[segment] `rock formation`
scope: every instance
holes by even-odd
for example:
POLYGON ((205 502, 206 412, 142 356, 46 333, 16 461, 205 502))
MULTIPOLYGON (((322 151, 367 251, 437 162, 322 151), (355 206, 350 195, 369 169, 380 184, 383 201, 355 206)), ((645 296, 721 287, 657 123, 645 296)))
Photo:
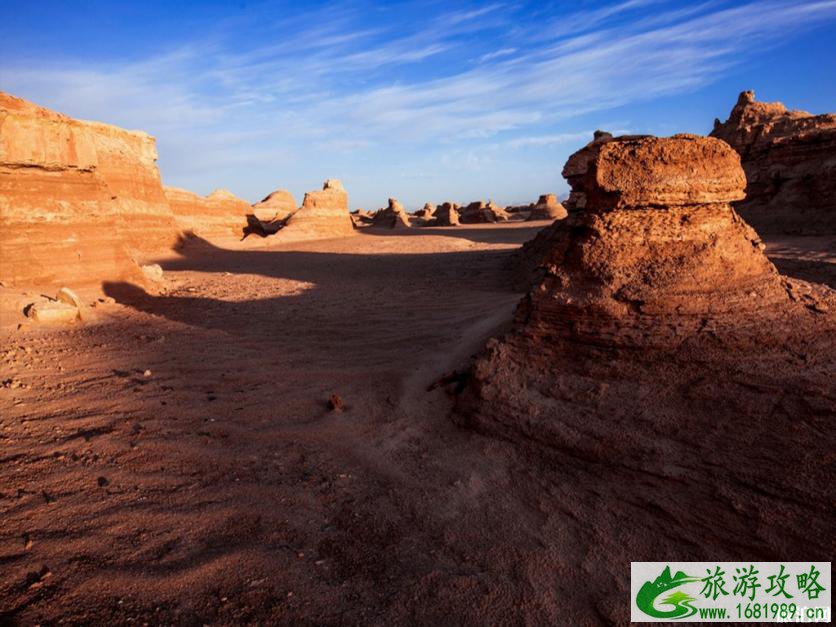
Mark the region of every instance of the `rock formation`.
POLYGON ((435 213, 435 207, 430 203, 426 203, 422 208, 415 212, 415 215, 420 218, 429 219, 433 217, 435 213))
POLYGON ((164 187, 165 195, 180 230, 193 233, 207 240, 240 239, 247 222, 247 215, 251 209, 250 204, 226 190, 219 189, 204 197, 180 188, 164 187))
POLYGON ((457 204, 447 201, 437 207, 434 215, 434 219, 427 223, 427 226, 456 226, 460 224, 459 213, 459 208, 457 204))
POLYGON ((155 139, 145 133, 125 130, 104 124, 79 121, 0 92, 0 257, 2 261, 2 279, 11 285, 53 286, 66 283, 77 285, 97 283, 104 279, 142 278, 132 259, 132 255, 167 249, 176 241, 177 229, 164 195, 156 163, 155 139))
MULTIPOLYGON (((500 340, 492 340, 473 366, 470 382, 456 405, 460 423, 510 439, 529 438, 576 457, 626 468, 639 466, 647 473, 669 474, 671 464, 691 469, 694 483, 705 473, 703 461, 725 469, 745 441, 796 442, 801 435, 788 427, 815 415, 834 417, 833 369, 836 365, 836 299, 832 290, 782 277, 765 256, 758 236, 729 205, 743 198, 745 179, 737 154, 723 141, 690 135, 667 138, 639 137, 600 138, 571 156, 562 172, 571 185, 576 210, 541 233, 535 252, 540 258, 533 288, 518 306, 513 328, 500 340)), ((761 474, 784 454, 780 446, 766 449, 777 458, 754 460, 761 474)))
POLYGON ((492 216, 496 222, 506 221, 512 218, 505 208, 497 204, 490 200, 485 207, 491 212, 492 216))
POLYGON ((836 114, 813 115, 804 111, 788 110, 782 103, 758 103, 752 91, 741 93, 725 124, 716 119, 711 135, 727 142, 740 154, 747 180, 746 198, 735 205, 740 214, 761 233, 836 233, 836 114))
POLYGON ((374 219, 374 215, 368 211, 361 209, 356 209, 350 213, 351 219, 355 227, 367 226, 372 224, 374 219))
POLYGON ((554 194, 545 194, 540 196, 538 200, 531 208, 531 212, 527 220, 555 220, 565 218, 568 214, 566 210, 558 200, 554 194))
POLYGON ((295 199, 289 191, 283 189, 279 189, 271 193, 259 202, 252 205, 252 212, 259 221, 266 223, 286 220, 297 208, 295 199))
POLYGON ((477 201, 471 203, 460 211, 460 220, 462 224, 483 223, 493 223, 508 220, 510 216, 505 211, 505 210, 492 202, 486 203, 482 201, 477 201))
POLYGON ((323 239, 354 235, 354 228, 348 207, 348 194, 339 180, 330 179, 325 181, 322 190, 309 192, 305 194, 302 207, 289 217, 285 226, 275 236, 283 239, 292 240, 323 239))
POLYGON ((167 253, 177 244, 182 231, 192 231, 207 238, 241 236, 250 204, 221 189, 205 197, 175 188, 163 188, 156 163, 157 155, 154 138, 140 131, 129 131, 102 123, 79 121, 0 91, 0 277, 6 286, 51 288, 68 283, 76 287, 99 287, 103 281, 146 281, 136 262, 150 256, 167 253))
POLYGON ((401 204, 394 198, 388 198, 388 207, 378 210, 374 215, 372 224, 376 227, 388 228, 392 229, 399 228, 408 228, 411 226, 405 210, 401 204))

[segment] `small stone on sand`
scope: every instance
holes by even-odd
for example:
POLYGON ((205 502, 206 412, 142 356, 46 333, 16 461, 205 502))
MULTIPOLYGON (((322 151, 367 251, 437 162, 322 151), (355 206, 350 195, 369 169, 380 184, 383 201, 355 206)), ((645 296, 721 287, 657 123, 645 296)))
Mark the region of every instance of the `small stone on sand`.
POLYGON ((342 411, 344 408, 344 403, 342 399, 338 394, 334 393, 329 397, 327 405, 330 411, 342 411))

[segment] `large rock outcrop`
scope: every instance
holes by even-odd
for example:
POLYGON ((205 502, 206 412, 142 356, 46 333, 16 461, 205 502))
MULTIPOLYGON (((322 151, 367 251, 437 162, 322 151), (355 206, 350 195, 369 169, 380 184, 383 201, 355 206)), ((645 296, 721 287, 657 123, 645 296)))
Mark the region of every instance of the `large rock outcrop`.
POLYGON ((803 111, 789 110, 782 104, 757 102, 752 91, 741 93, 725 124, 716 119, 711 135, 727 142, 740 154, 747 180, 746 198, 735 205, 740 214, 761 233, 836 234, 836 113, 813 115, 803 111))
POLYGON ((244 229, 247 225, 247 215, 251 210, 250 204, 226 190, 218 189, 206 196, 201 196, 187 190, 173 187, 165 187, 164 192, 179 229, 185 232, 190 232, 209 241, 218 240, 241 239, 244 229))
POLYGON ((301 207, 288 218, 286 226, 279 231, 276 236, 281 239, 294 240, 322 239, 349 236, 355 233, 348 206, 348 195, 341 182, 335 179, 325 180, 322 190, 306 193, 301 207))
POLYGON ((178 232, 164 195, 156 162, 157 155, 153 136, 137 131, 127 131, 114 126, 77 120, 0 92, 0 252, 3 280, 10 284, 53 286, 65 283, 77 285, 109 279, 138 277, 138 271, 131 256, 168 249, 175 243, 178 232))
MULTIPOLYGON (((766 554, 803 549, 803 540, 790 531, 805 520, 819 520, 831 503, 828 472, 818 461, 829 455, 830 442, 820 436, 836 417, 836 299, 832 290, 781 276, 765 256, 758 235, 736 214, 730 203, 742 199, 745 182, 738 156, 724 141, 680 134, 671 138, 629 137, 597 140, 572 156, 564 169, 574 194, 576 210, 541 233, 536 281, 517 309, 512 329, 502 338, 491 340, 473 364, 468 383, 457 402, 457 422, 485 433, 538 444, 560 458, 561 471, 577 478, 577 490, 583 490, 585 472, 609 477, 606 507, 624 514, 625 523, 651 529, 663 523, 670 537, 688 538, 689 546, 703 546, 722 529, 731 537, 744 537, 766 554), (641 493, 623 489, 638 482, 641 493)), ((606 559, 620 564, 658 550, 651 538, 646 545, 606 559)))
POLYGON ((288 190, 280 189, 272 192, 259 202, 252 205, 252 211, 256 218, 263 222, 274 222, 286 220, 297 208, 296 202, 292 194, 288 190))

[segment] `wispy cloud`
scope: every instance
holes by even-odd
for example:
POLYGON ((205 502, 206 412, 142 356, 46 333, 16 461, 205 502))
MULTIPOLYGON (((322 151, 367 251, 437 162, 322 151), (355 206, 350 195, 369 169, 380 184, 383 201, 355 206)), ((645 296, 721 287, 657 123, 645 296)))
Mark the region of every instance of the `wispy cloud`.
POLYGON ((479 58, 479 62, 484 62, 488 61, 502 57, 506 57, 512 55, 517 52, 517 48, 512 48, 502 48, 483 55, 479 58))
MULTIPOLYGON (((545 147, 562 145, 567 144, 582 145, 591 140, 594 131, 589 130, 578 132, 574 132, 528 136, 519 137, 505 142, 502 146, 512 149, 516 149, 534 147, 545 147)), ((614 131, 620 135, 623 131, 614 131)))
MULTIPOLYGON (((440 154, 473 154, 467 143, 492 143, 507 149, 582 144, 590 135, 571 130, 572 119, 663 96, 697 90, 752 59, 755 54, 836 19, 836 0, 801 2, 770 0, 738 4, 717 0, 675 7, 665 0, 631 0, 545 17, 510 2, 450 10, 428 10, 426 16, 401 18, 384 7, 375 13, 366 6, 327 6, 255 25, 239 19, 147 59, 129 62, 80 63, 69 57, 28 62, 7 57, 0 78, 1 88, 74 115, 144 129, 158 136, 164 163, 177 182, 197 180, 204 172, 221 173, 233 159, 261 167, 266 161, 286 165, 307 159, 340 160, 335 155, 363 152, 367 168, 384 167, 402 151, 419 146, 436 146, 440 154)), ((473 169, 485 165, 478 155, 462 167, 473 169)))

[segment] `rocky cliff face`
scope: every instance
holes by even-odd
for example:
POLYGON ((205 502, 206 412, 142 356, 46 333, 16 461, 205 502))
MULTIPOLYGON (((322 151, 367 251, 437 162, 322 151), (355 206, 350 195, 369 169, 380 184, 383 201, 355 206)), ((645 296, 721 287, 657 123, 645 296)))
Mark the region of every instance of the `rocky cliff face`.
POLYGON ((192 231, 210 238, 241 234, 250 206, 222 189, 206 197, 171 188, 163 189, 156 163, 157 155, 154 137, 139 131, 129 131, 105 124, 79 121, 0 91, 0 278, 10 287, 19 286, 51 288, 65 285, 98 287, 103 280, 143 280, 136 262, 140 258, 170 251, 183 231, 192 231))
POLYGON ((746 198, 735 205, 746 220, 761 233, 781 233, 818 234, 836 232, 836 114, 813 115, 804 111, 788 110, 782 103, 757 103, 753 91, 742 92, 726 123, 716 120, 711 135, 729 143, 740 155, 747 179, 746 198))
POLYGON ((165 196, 180 230, 193 233, 208 240, 241 239, 244 228, 247 224, 246 216, 252 209, 248 203, 226 190, 219 189, 204 197, 180 188, 165 187, 165 196))
MULTIPOLYGON (((539 278, 518 307, 512 330, 491 342, 476 360, 457 406, 458 423, 495 436, 536 444, 560 458, 561 468, 568 473, 592 467, 611 478, 612 491, 605 499, 612 511, 629 511, 636 499, 642 499, 643 521, 666 520, 673 536, 707 540, 719 527, 740 530, 740 514, 763 520, 763 485, 772 495, 769 523, 759 526, 752 541, 776 550, 787 545, 786 529, 820 515, 808 504, 825 503, 825 469, 809 471, 828 450, 819 433, 836 415, 836 388, 831 377, 836 365, 836 297, 827 288, 781 277, 764 255, 757 235, 729 205, 742 198, 745 182, 738 155, 722 140, 676 135, 670 138, 634 137, 599 139, 569 158, 564 171, 572 187, 576 208, 563 220, 546 229, 539 241, 539 278), (622 490, 641 476, 641 494, 622 490), (733 495, 733 506, 716 498, 718 494, 733 495)), ((635 551, 653 551, 651 544, 635 551)))
POLYGON ((130 255, 169 248, 174 242, 178 233, 163 193, 155 161, 157 156, 153 137, 141 132, 127 131, 109 125, 79 121, 0 92, 0 211, 3 278, 13 284, 50 285, 57 282, 82 282, 137 275, 130 255))

